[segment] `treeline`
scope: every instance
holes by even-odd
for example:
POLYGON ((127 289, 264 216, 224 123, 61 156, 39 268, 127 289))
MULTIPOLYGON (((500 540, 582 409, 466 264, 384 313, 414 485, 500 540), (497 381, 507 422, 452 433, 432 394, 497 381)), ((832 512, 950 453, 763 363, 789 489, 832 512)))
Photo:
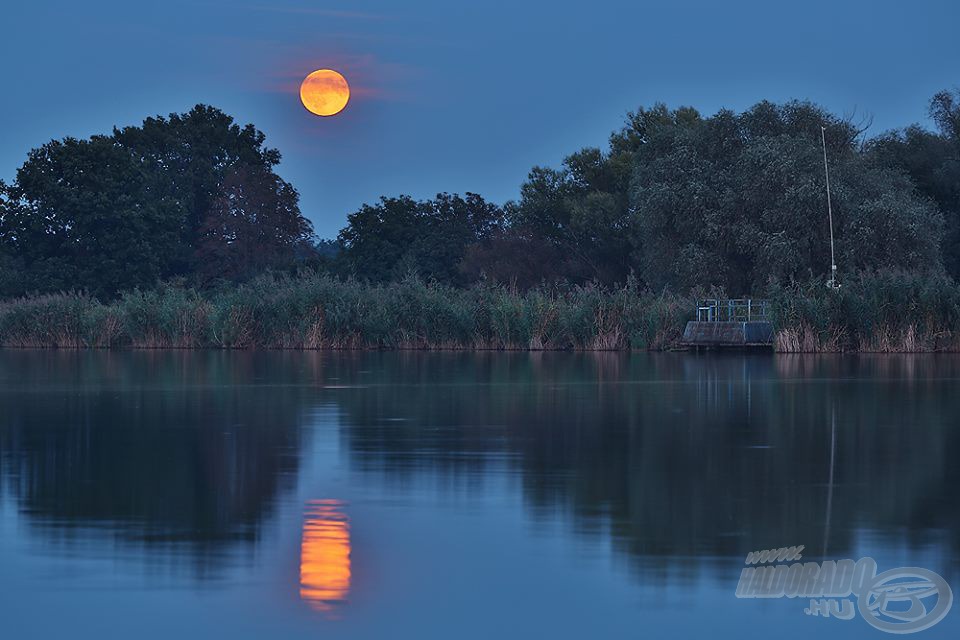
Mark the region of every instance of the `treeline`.
POLYGON ((252 125, 241 127, 219 110, 205 106, 84 140, 53 141, 31 152, 11 185, 0 184, 0 300, 0 343, 8 345, 238 347, 665 348, 675 345, 696 297, 754 295, 774 298, 780 350, 955 350, 960 308, 960 197, 960 92, 940 92, 929 103, 936 132, 916 125, 868 139, 864 128, 808 103, 760 103, 740 114, 724 110, 712 115, 658 105, 631 113, 605 149, 586 148, 566 158, 561 168, 534 167, 515 202, 497 205, 476 194, 440 194, 434 198, 386 197, 351 214, 337 239, 318 241, 299 208, 297 191, 274 172, 281 157, 252 125), (841 291, 825 289, 830 261, 821 139, 827 140, 841 291))
POLYGON ((960 91, 938 93, 929 104, 936 132, 916 125, 867 139, 863 129, 810 103, 760 103, 740 114, 725 110, 708 117, 687 106, 672 110, 661 104, 629 114, 623 127, 611 134, 607 148, 586 148, 566 158, 561 169, 535 167, 521 187, 519 200, 500 206, 471 193, 418 201, 406 196, 386 197, 351 214, 336 240, 317 241, 299 208, 297 191, 274 172, 281 156, 252 125, 241 127, 221 111, 205 106, 84 140, 53 141, 31 152, 12 185, 0 185, 0 297, 78 289, 108 300, 134 288, 147 289, 175 280, 202 290, 247 280, 267 270, 292 271, 305 266, 360 281, 387 282, 410 276, 457 286, 490 281, 525 288, 554 283, 623 286, 631 276, 644 287, 685 293, 696 287, 720 289, 732 296, 761 293, 768 286, 826 279, 830 263, 821 136, 823 126, 833 184, 835 228, 841 278, 861 270, 896 269, 960 277, 960 91))
POLYGON ((497 208, 475 194, 462 198, 445 194, 420 203, 407 197, 385 198, 352 214, 338 238, 339 256, 330 263, 335 271, 381 282, 412 273, 456 286, 483 280, 514 284, 522 288, 553 282, 623 284, 631 274, 646 287, 686 292, 695 287, 717 287, 732 296, 762 293, 768 285, 827 280, 830 262, 821 130, 825 139, 832 182, 837 255, 841 277, 862 270, 895 269, 960 276, 960 93, 943 92, 931 99, 930 113, 939 130, 934 132, 915 126, 867 140, 864 129, 806 102, 775 105, 765 101, 740 114, 724 110, 706 118, 690 107, 671 110, 662 104, 630 114, 624 126, 611 135, 607 149, 587 148, 567 157, 560 169, 537 167, 530 172, 517 201, 497 208))

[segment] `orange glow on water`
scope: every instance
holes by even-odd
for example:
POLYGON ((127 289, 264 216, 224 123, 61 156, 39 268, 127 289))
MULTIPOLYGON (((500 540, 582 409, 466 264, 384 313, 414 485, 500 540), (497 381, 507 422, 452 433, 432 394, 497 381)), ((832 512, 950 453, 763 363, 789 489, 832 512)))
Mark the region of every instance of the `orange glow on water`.
POLYGON ((349 520, 342 510, 343 503, 336 500, 317 500, 308 502, 304 520, 300 562, 300 597, 314 609, 329 613, 346 600, 351 584, 351 548, 349 520))

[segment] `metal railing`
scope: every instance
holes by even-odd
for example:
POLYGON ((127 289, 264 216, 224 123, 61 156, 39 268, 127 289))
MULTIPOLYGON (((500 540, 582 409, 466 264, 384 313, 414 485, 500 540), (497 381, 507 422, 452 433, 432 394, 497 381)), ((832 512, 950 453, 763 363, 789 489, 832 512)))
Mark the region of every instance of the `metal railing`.
POLYGON ((744 299, 706 299, 697 301, 697 322, 739 322, 762 321, 768 320, 768 301, 746 298, 744 299))

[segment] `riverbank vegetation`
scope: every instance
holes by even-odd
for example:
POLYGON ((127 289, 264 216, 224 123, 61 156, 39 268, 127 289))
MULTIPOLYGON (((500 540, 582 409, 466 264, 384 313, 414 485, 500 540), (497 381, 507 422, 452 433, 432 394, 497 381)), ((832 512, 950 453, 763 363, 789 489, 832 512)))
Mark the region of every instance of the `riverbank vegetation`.
MULTIPOLYGON (((384 283, 368 283, 307 271, 294 275, 264 275, 237 286, 209 292, 169 285, 145 291, 133 291, 107 303, 83 293, 48 294, 0 302, 0 344, 5 346, 79 348, 86 347, 276 349, 334 349, 659 350, 678 348, 685 323, 693 316, 695 297, 641 289, 634 279, 618 289, 594 285, 544 286, 524 290, 497 284, 456 287, 411 277, 384 283)), ((877 352, 960 351, 960 290, 947 276, 927 277, 903 270, 860 274, 837 293, 817 283, 767 288, 777 333, 775 348, 783 352, 873 351, 877 352)))
POLYGON ((0 304, 0 345, 27 347, 103 347, 126 346, 146 348, 292 348, 561 349, 603 350, 632 348, 661 349, 677 343, 691 304, 688 299, 670 294, 649 295, 637 290, 634 282, 613 290, 592 285, 521 290, 500 285, 481 285, 461 289, 410 277, 394 282, 372 284, 305 271, 295 276, 265 275, 238 286, 207 293, 171 286, 125 294, 108 304, 86 294, 51 294, 19 299, 0 304))
POLYGON ((835 116, 810 103, 760 103, 740 114, 724 110, 707 117, 688 107, 655 106, 631 112, 604 149, 586 148, 567 157, 560 168, 532 168, 516 202, 497 205, 476 194, 439 194, 430 200, 387 196, 352 213, 336 240, 318 240, 299 208, 297 191, 275 172, 281 156, 251 124, 241 128, 227 115, 206 105, 85 140, 53 141, 31 152, 11 185, 0 184, 0 300, 0 345, 11 346, 203 348, 667 349, 675 346, 701 295, 771 298, 778 350, 785 351, 960 351, 960 175, 960 91, 938 93, 929 103, 934 132, 918 125, 868 138, 867 123, 835 116), (821 126, 831 171, 840 292, 823 287, 830 265, 821 126))

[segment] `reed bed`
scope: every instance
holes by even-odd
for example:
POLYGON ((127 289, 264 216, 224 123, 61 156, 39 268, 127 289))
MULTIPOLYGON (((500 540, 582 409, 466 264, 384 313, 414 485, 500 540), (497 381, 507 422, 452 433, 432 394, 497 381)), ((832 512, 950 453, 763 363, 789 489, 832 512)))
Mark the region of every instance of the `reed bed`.
POLYGON ((263 276, 243 285, 206 294, 170 285, 153 291, 134 291, 107 305, 80 292, 11 300, 0 305, 0 346, 76 348, 88 347, 270 349, 448 349, 491 350, 596 350, 663 349, 677 346, 694 304, 686 297, 640 291, 634 282, 613 291, 591 286, 542 288, 524 292, 496 284, 460 289, 409 278, 390 284, 370 284, 307 272, 294 276, 263 276))
POLYGON ((899 271, 862 272, 844 282, 840 291, 830 291, 820 284, 786 287, 772 286, 769 291, 774 315, 775 336, 774 347, 778 352, 795 353, 871 352, 880 353, 960 352, 960 288, 948 277, 942 274, 899 271))
MULTIPOLYGON (((510 350, 667 350, 679 347, 685 323, 693 317, 694 297, 645 291, 632 281, 614 290, 591 286, 550 287, 521 291, 507 286, 483 284, 464 289, 426 282, 413 277, 389 284, 372 284, 305 271, 295 276, 265 275, 241 285, 206 293, 175 286, 128 293, 108 304, 78 292, 22 298, 0 303, 0 345, 10 347, 94 348, 347 349, 510 350)), ((896 352, 960 351, 960 288, 946 276, 903 272, 864 273, 849 279, 838 293, 818 284, 769 287, 775 331, 774 350, 785 353, 896 352)))

